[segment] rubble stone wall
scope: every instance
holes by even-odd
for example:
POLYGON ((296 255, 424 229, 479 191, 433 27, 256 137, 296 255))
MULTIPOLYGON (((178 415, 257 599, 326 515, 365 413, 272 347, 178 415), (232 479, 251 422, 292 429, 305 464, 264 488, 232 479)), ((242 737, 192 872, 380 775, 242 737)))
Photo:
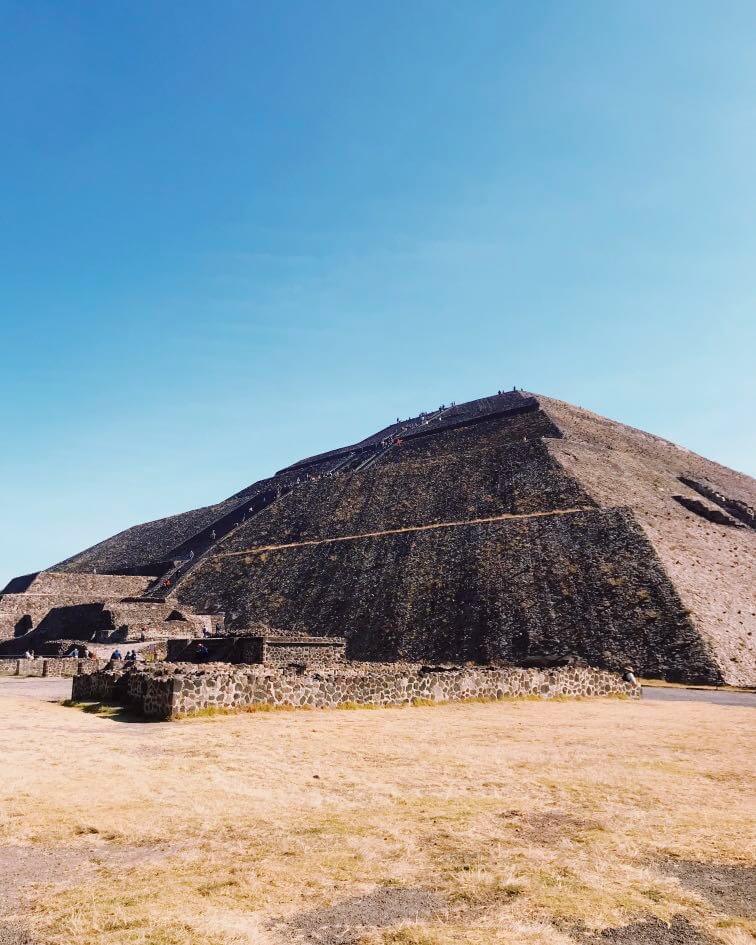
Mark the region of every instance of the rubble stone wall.
POLYGON ((269 639, 264 641, 263 648, 262 661, 265 665, 274 666, 285 666, 291 664, 300 664, 305 665, 310 669, 331 666, 343 660, 344 656, 344 642, 329 642, 331 641, 301 643, 293 642, 281 642, 269 639))
POLYGON ((110 617, 104 608, 115 605, 124 597, 142 594, 150 582, 151 578, 117 575, 82 573, 65 573, 49 571, 39 573, 27 583, 22 584, 23 590, 6 592, 0 595, 0 640, 9 640, 39 627, 58 635, 74 632, 79 639, 88 638, 96 631, 110 627, 110 617))
MULTIPOLYGON (((564 474, 539 437, 543 430, 538 416, 533 415, 517 424, 489 424, 487 429, 456 430, 394 448, 381 462, 358 473, 306 482, 242 526, 223 544, 223 551, 237 551, 262 546, 505 514, 523 514, 580 507, 592 507, 595 503, 577 483, 564 474)), ((184 581, 178 594, 183 599, 184 581)))
POLYGON ((73 677, 95 673, 104 666, 106 661, 94 659, 56 658, 36 658, 30 659, 0 658, 0 676, 63 677, 73 677))
MULTIPOLYGON (((162 639, 179 634, 183 636, 201 636, 205 632, 211 632, 218 618, 213 615, 192 613, 188 607, 182 610, 184 620, 166 619, 176 608, 176 602, 149 602, 114 599, 97 600, 95 590, 92 598, 87 599, 86 582, 80 589, 65 588, 66 581, 55 581, 44 583, 45 593, 20 592, 3 594, 0 598, 0 652, 10 653, 39 648, 39 642, 60 639, 130 642, 142 639, 162 639), (56 583, 62 588, 59 593, 46 592, 56 583), (12 642, 19 641, 17 649, 12 642)), ((64 574, 51 577, 69 579, 73 585, 75 579, 107 578, 120 576, 64 574)), ((141 586, 133 583, 144 579, 124 578, 132 587, 141 586)))
MULTIPOLYGON (((121 672, 106 669, 89 674, 74 675, 72 687, 72 700, 77 701, 83 701, 94 700, 108 702, 113 701, 117 694, 117 685, 123 691, 127 684, 132 682, 121 672)), ((121 697, 125 703, 129 701, 128 692, 121 697)), ((135 697, 136 690, 132 690, 131 697, 135 697)), ((141 675, 134 673, 135 677, 141 675)))
POLYGON ((436 703, 474 699, 495 699, 530 696, 542 698, 619 695, 634 698, 640 697, 640 687, 623 680, 620 675, 596 668, 576 666, 542 670, 538 669, 469 667, 449 669, 428 669, 417 666, 371 668, 363 671, 345 668, 340 671, 299 673, 273 670, 260 667, 231 668, 219 665, 203 667, 179 666, 167 671, 133 670, 127 673, 107 671, 74 678, 73 695, 75 699, 120 699, 147 717, 169 719, 211 708, 236 709, 257 705, 288 707, 332 708, 347 704, 388 706, 422 702, 436 703))
MULTIPOLYGON (((756 506, 756 481, 652 435, 610 421, 563 402, 540 398, 566 436, 548 441, 549 448, 568 474, 579 480, 600 506, 622 505, 630 508, 647 536, 655 554, 686 611, 694 631, 710 651, 712 663, 719 668, 720 681, 742 686, 756 686, 756 532, 750 528, 736 528, 707 520, 681 506, 673 497, 684 491, 691 498, 729 497, 728 514, 756 506)), ((684 649, 679 649, 675 662, 682 671, 676 678, 695 679, 695 667, 688 662, 684 649)), ((660 652, 659 663, 668 662, 660 652)))

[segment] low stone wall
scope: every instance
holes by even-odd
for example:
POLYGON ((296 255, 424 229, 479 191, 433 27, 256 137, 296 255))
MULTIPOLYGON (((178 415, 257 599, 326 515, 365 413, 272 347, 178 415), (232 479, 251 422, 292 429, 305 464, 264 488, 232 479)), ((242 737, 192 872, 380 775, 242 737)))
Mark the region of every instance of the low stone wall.
POLYGON ((36 658, 30 659, 0 658, 0 676, 55 677, 76 677, 80 675, 85 676, 95 673, 105 665, 105 661, 96 659, 81 659, 60 657, 62 658, 36 658))
MULTIPOLYGON (((302 664, 313 670, 330 667, 344 660, 345 646, 345 638, 324 637, 320 638, 312 637, 296 639, 268 637, 263 639, 261 663, 275 667, 284 667, 291 664, 302 664)), ((242 661, 247 662, 246 658, 242 661)))
POLYGON ((124 670, 110 670, 74 679, 73 698, 123 701, 147 717, 169 719, 210 708, 238 709, 256 705, 326 708, 347 704, 376 705, 400 705, 418 701, 439 703, 469 699, 499 699, 511 696, 535 696, 540 698, 621 695, 638 699, 641 687, 625 681, 616 673, 588 667, 566 667, 551 669, 496 668, 476 667, 452 668, 366 664, 320 672, 299 673, 272 669, 261 666, 230 667, 226 664, 210 664, 201 668, 187 664, 163 664, 155 667, 124 670))
POLYGON ((136 690, 134 689, 129 693, 128 686, 131 681, 129 677, 133 675, 135 679, 142 674, 127 674, 120 671, 111 671, 106 669, 90 674, 75 675, 73 679, 72 690, 72 700, 77 701, 102 701, 109 702, 118 699, 126 704, 130 703, 130 698, 136 698, 136 690))

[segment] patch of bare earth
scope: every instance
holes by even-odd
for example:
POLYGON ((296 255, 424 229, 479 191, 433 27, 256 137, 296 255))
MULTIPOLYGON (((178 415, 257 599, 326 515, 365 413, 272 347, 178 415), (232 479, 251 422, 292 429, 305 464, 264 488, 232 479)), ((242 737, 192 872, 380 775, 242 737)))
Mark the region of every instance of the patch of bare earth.
POLYGON ((358 945, 368 931, 374 931, 403 922, 415 922, 441 912, 445 904, 443 898, 430 890, 399 887, 382 887, 364 895, 347 898, 330 907, 316 909, 300 913, 290 918, 284 927, 303 943, 318 945, 358 945))
POLYGON ((712 939, 703 934, 686 920, 681 918, 676 918, 669 922, 653 919, 628 925, 623 927, 606 930, 594 936, 586 936, 580 935, 579 940, 587 945, 712 945, 712 939))
POLYGON ((664 871, 678 878, 683 886, 701 895, 720 911, 732 915, 756 919, 756 867, 736 864, 710 863, 687 860, 667 860, 661 864, 664 871))
POLYGON ((106 842, 90 843, 74 842, 52 847, 41 844, 16 844, 0 845, 0 945, 30 945, 36 941, 23 917, 40 894, 49 895, 77 885, 87 876, 92 883, 97 881, 100 868, 104 866, 119 870, 146 863, 156 862, 168 855, 168 849, 112 846, 106 842))
POLYGON ((548 845, 558 843, 568 837, 585 835, 592 831, 606 830, 606 825, 595 819, 579 817, 561 810, 548 810, 533 812, 509 810, 501 813, 501 817, 505 820, 507 827, 515 833, 527 838, 531 842, 548 845))

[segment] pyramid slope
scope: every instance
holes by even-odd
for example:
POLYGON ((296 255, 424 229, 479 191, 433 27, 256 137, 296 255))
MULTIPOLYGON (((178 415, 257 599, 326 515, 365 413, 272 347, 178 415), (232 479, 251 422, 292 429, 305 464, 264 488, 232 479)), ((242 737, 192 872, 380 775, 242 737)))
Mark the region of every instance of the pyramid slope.
POLYGON ((246 489, 243 497, 238 495, 214 504, 164 518, 133 526, 82 551, 53 566, 50 570, 69 572, 85 572, 94 569, 102 573, 122 573, 159 574, 163 565, 191 545, 194 536, 240 509, 236 518, 240 518, 256 491, 261 491, 273 480, 268 478, 246 489))
POLYGON ((194 535, 239 509, 238 519, 242 517, 252 499, 273 486, 287 485, 306 473, 329 467, 343 456, 368 454, 382 438, 402 434, 407 430, 436 432, 481 416, 533 408, 533 401, 518 391, 509 391, 459 405, 447 407, 413 419, 398 422, 354 444, 300 460, 280 471, 274 476, 252 484, 219 503, 131 527, 52 566, 51 570, 112 572, 135 571, 142 573, 159 573, 161 564, 181 555, 194 535))
POLYGON ((715 524, 679 504, 672 497, 680 494, 712 506, 698 493, 680 481, 680 477, 706 484, 717 492, 756 508, 756 481, 658 437, 610 420, 564 402, 539 396, 539 402, 564 434, 562 438, 548 441, 548 449, 568 474, 575 478, 600 507, 626 506, 632 509, 704 640, 710 645, 726 679, 733 684, 753 685, 756 678, 756 531, 748 527, 738 528, 715 524))

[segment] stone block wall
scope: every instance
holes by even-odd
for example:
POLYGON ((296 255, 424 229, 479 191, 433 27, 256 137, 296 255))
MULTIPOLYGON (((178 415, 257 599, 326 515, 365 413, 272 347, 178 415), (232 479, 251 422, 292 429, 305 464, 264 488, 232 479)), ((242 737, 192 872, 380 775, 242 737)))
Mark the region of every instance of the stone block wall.
MULTIPOLYGON (((345 640, 341 638, 326 637, 318 638, 312 637, 300 639, 283 637, 279 639, 273 638, 262 638, 259 659, 253 658, 253 653, 247 649, 247 644, 253 644, 255 640, 245 641, 242 662, 261 662, 267 666, 282 667, 292 664, 304 665, 313 669, 328 667, 344 660, 345 640), (250 657, 246 659, 248 652, 250 657)), ((255 649, 254 656, 259 655, 255 649)))
POLYGON ((108 625, 111 628, 106 639, 119 642, 132 642, 142 639, 166 639, 172 637, 200 637, 205 632, 212 632, 214 621, 213 615, 192 614, 188 609, 178 617, 167 618, 175 611, 175 602, 133 602, 129 601, 110 605, 108 625))
POLYGON ((213 630, 216 623, 223 623, 222 615, 195 614, 188 606, 177 612, 175 602, 110 599, 87 599, 87 595, 119 588, 124 591, 141 589, 149 579, 116 575, 62 574, 44 572, 32 579, 28 590, 6 593, 0 597, 0 655, 18 655, 29 649, 40 651, 42 644, 59 639, 119 643, 166 639, 172 636, 197 637, 213 630))
MULTIPOLYGON (((583 410, 558 401, 539 398, 563 431, 565 438, 548 440, 549 448, 568 474, 579 480, 600 506, 622 505, 630 508, 649 539, 654 554, 666 573, 688 615, 691 628, 711 654, 711 662, 718 667, 720 681, 748 687, 756 684, 756 534, 751 528, 737 528, 708 521, 682 507, 671 497, 682 492, 714 503, 712 496, 729 497, 734 501, 724 510, 734 516, 737 501, 741 507, 756 506, 756 481, 642 431, 616 424, 583 410), (703 495, 694 487, 703 483, 712 485, 703 495)), ((675 655, 674 677, 693 681, 698 674, 682 648, 675 655)), ((660 652, 659 671, 668 662, 660 652)))
POLYGON ((46 595, 64 596, 74 600, 97 598, 117 598, 129 596, 138 596, 145 591, 153 579, 149 577, 100 573, 65 573, 61 571, 47 570, 12 580, 1 593, 15 594, 46 595))
POLYGON ((146 591, 153 579, 145 576, 83 573, 68 573, 57 571, 43 571, 38 574, 28 589, 28 593, 42 593, 89 599, 96 598, 105 599, 140 595, 146 591))
POLYGON ((85 602, 78 598, 48 594, 23 594, 5 594, 0 599, 0 640, 11 640, 37 629, 42 629, 66 638, 68 632, 77 632, 90 635, 103 624, 103 602, 85 602))
POLYGON ((105 661, 95 658, 85 659, 63 658, 48 658, 43 660, 43 676, 56 676, 73 677, 80 674, 87 675, 95 672, 105 665, 105 661))
MULTIPOLYGON (((127 675, 121 671, 114 671, 106 669, 90 674, 83 674, 74 676, 72 686, 72 700, 77 701, 100 701, 109 702, 114 700, 119 694, 119 685, 122 701, 128 703, 128 695, 126 689, 128 679, 127 675)), ((132 697, 136 698, 136 688, 132 692, 132 697)), ((141 675, 134 672, 134 676, 141 675)))
POLYGON ((76 677, 80 675, 85 676, 96 672, 104 666, 106 661, 95 659, 56 658, 36 658, 30 659, 0 658, 0 676, 49 677, 76 677))
MULTIPOLYGON (((481 422, 539 412, 537 398, 512 390, 444 409, 442 414, 426 424, 421 422, 420 414, 413 419, 404 419, 392 424, 354 444, 314 455, 299 461, 279 471, 277 477, 325 466, 334 459, 377 444, 386 437, 418 434, 435 435, 470 421, 481 422)), ((426 417, 437 413, 433 411, 426 411, 426 417)))
POLYGON ((535 696, 541 698, 620 695, 635 698, 640 697, 640 687, 627 682, 618 674, 590 667, 574 666, 543 670, 538 669, 469 667, 451 669, 388 665, 364 668, 346 667, 325 672, 295 673, 261 667, 230 667, 217 664, 201 667, 182 665, 154 670, 107 671, 74 678, 73 695, 75 699, 120 699, 147 717, 169 719, 210 708, 237 709, 257 705, 288 707, 331 708, 346 704, 385 706, 424 702, 436 703, 472 699, 501 699, 507 697, 535 696))

